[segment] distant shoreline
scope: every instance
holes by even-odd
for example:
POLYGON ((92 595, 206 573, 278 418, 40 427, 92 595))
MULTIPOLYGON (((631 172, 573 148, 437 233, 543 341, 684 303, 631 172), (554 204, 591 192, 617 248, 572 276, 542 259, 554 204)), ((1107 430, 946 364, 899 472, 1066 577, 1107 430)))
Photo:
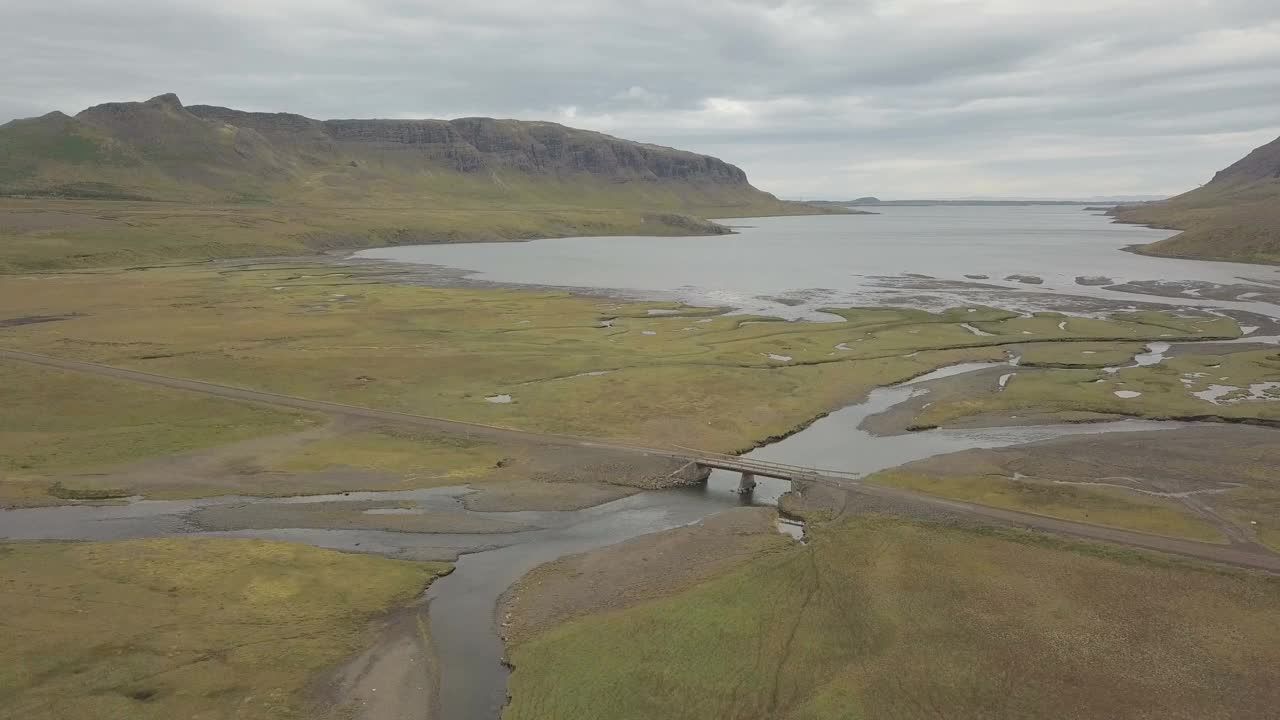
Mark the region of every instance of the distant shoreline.
POLYGON ((972 207, 1047 206, 1079 206, 1087 208, 1106 207, 1125 204, 1130 205, 1139 203, 1135 201, 1127 202, 1103 202, 1094 200, 925 200, 914 200, 875 201, 867 200, 837 201, 805 201, 807 204, 821 206, 860 207, 928 207, 933 206, 972 207))

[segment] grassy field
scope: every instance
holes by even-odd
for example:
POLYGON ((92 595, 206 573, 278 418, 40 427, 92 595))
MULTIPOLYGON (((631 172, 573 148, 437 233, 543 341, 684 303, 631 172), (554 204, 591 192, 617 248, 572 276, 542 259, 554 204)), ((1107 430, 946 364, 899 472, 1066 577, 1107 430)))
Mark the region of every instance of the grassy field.
POLYGON ((1137 343, 1095 343, 1081 342, 1065 347, 1057 343, 1034 343, 1023 346, 1021 364, 1028 367, 1098 368, 1131 364, 1133 356, 1144 351, 1144 345, 1137 343))
MULTIPOLYGON (((1017 345, 1025 360, 1048 365, 1096 364, 1124 359, 1145 341, 1239 336, 1235 323, 1223 317, 1182 318, 1160 313, 1120 313, 1104 321, 1042 313, 1028 318, 982 306, 931 312, 889 308, 833 309, 846 323, 783 322, 661 303, 623 302, 547 291, 443 288, 387 283, 376 268, 300 263, 0 276, 0 346, 307 397, 525 429, 734 452, 786 433, 870 391, 958 361, 1004 361, 1017 345), (965 323, 990 334, 975 336, 965 323)), ((15 369, 0 379, 14 419, 0 434, 0 447, 11 448, 0 493, 10 503, 125 492, 168 498, 233 493, 271 495, 363 489, 399 489, 473 480, 489 472, 511 449, 386 428, 322 429, 316 419, 190 395, 7 363, 15 369), (202 465, 235 470, 218 476, 165 467, 117 471, 129 462, 216 447, 202 465)), ((1216 364, 1235 377, 1261 377, 1270 371, 1268 355, 1239 354, 1220 358, 1176 358, 1156 368, 1125 370, 1097 385, 1100 369, 1019 369, 1005 392, 936 401, 915 422, 943 424, 971 415, 1041 411, 1069 417, 1169 413, 1161 398, 1182 397, 1179 411, 1265 416, 1273 402, 1212 405, 1187 394, 1214 378, 1197 376, 1191 388, 1180 382, 1196 368, 1216 364), (1140 386, 1145 394, 1136 400, 1119 399, 1112 390, 1140 386)))
POLYGON ((1216 504, 1216 508, 1242 524, 1253 528, 1260 543, 1280 553, 1280 483, 1272 482, 1270 486, 1241 488, 1225 494, 1216 504))
POLYGON ((1274 429, 1220 425, 1195 424, 1160 430, 1065 437, 1050 441, 1010 447, 966 450, 917 461, 869 476, 868 480, 977 503, 1161 535, 1222 542, 1226 531, 1236 543, 1257 539, 1275 547, 1280 479, 1274 470, 1280 460, 1280 447, 1274 429))
POLYGON ((231 443, 269 435, 300 431, 320 424, 321 418, 184 392, 54 370, 11 361, 0 361, 0 401, 6 410, 0 417, 0 503, 53 495, 69 499, 127 494, 129 490, 98 486, 85 490, 71 480, 50 489, 50 476, 231 443))
POLYGON ((282 206, 244 206, 68 200, 25 200, 0 198, 0 273, 17 273, 225 258, 309 255, 336 249, 459 241, 493 241, 550 237, 605 235, 672 235, 713 234, 725 231, 719 226, 691 216, 631 208, 560 205, 445 207, 426 209, 408 202, 404 207, 282 206))
POLYGON ((166 539, 104 543, 37 543, 0 545, 0 576, 5 577, 0 603, 7 627, 0 673, 0 717, 18 720, 62 720, 66 718, 117 718, 169 720, 173 718, 312 718, 305 692, 311 679, 371 641, 370 621, 385 611, 414 597, 448 566, 337 553, 298 545, 244 540, 196 540, 166 539))
POLYGON ((673 596, 565 623, 512 648, 511 702, 504 720, 596 718, 787 718, 793 720, 938 717, 1207 718, 1262 717, 1280 701, 1280 587, 1275 579, 1213 570, 1106 546, 1081 544, 1014 531, 972 530, 871 517, 813 530, 808 544, 755 560, 744 569, 673 596))
POLYGON ((1053 340, 1065 350, 1076 341, 1157 339, 1163 337, 1235 337, 1240 330, 1226 318, 1179 320, 1168 315, 1124 313, 1111 320, 1073 320, 1063 332, 1057 316, 1025 318, 981 307, 936 313, 894 309, 838 309, 849 323, 763 322, 744 316, 708 316, 706 310, 690 309, 683 315, 648 315, 651 310, 681 309, 658 303, 622 303, 551 292, 430 288, 377 282, 368 269, 303 265, 290 267, 172 268, 133 272, 97 272, 0 278, 0 300, 11 317, 53 316, 67 319, 0 328, 0 342, 9 347, 299 395, 522 428, 735 451, 785 432, 859 397, 872 387, 906 379, 948 363, 1006 358, 1005 343, 1053 340), (978 337, 962 327, 968 321, 993 334, 978 337), (485 398, 509 394, 513 402, 496 405, 485 398))
POLYGON ((503 449, 496 445, 458 437, 384 427, 380 430, 355 432, 310 444, 293 453, 287 453, 275 458, 270 469, 294 472, 319 471, 335 467, 351 467, 400 474, 417 487, 428 481, 435 484, 456 484, 491 468, 504 457, 503 449))
POLYGON ((921 426, 944 425, 970 416, 1001 417, 1031 413, 1094 413, 1155 418, 1193 418, 1213 416, 1235 419, 1255 419, 1272 422, 1280 421, 1280 391, 1264 391, 1261 384, 1280 380, 1280 354, 1270 349, 1220 355, 1178 355, 1153 366, 1124 368, 1112 374, 1098 369, 1022 369, 1001 390, 933 404, 918 415, 914 423, 921 426), (1264 399, 1243 399, 1247 392, 1233 392, 1215 403, 1192 394, 1209 389, 1213 385, 1227 385, 1246 389, 1257 384, 1264 399), (1116 393, 1139 393, 1128 397, 1116 393))
POLYGON ((866 481, 911 489, 951 498, 1092 524, 1110 526, 1153 534, 1209 541, 1220 541, 1224 539, 1218 530, 1174 500, 1128 492, 1120 488, 1097 487, 1074 487, 994 475, 945 474, 907 467, 875 473, 866 481))

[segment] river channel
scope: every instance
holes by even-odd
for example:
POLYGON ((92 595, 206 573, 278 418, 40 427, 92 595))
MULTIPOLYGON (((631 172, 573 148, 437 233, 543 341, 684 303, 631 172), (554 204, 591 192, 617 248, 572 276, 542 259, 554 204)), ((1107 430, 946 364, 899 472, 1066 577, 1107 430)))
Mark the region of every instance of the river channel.
MULTIPOLYGON (((497 718, 506 699, 507 668, 502 664, 504 649, 495 615, 499 599, 511 584, 541 563, 699 521, 719 511, 745 504, 774 505, 791 486, 786 481, 762 479, 752 496, 736 495, 738 477, 717 470, 705 485, 644 493, 574 512, 477 512, 466 510, 458 499, 469 490, 464 486, 393 492, 367 492, 286 498, 223 497, 181 501, 134 500, 123 504, 91 504, 0 511, 0 537, 17 540, 54 539, 104 540, 161 536, 248 537, 293 541, 338 550, 372 553, 411 559, 450 559, 457 556, 456 572, 435 582, 428 591, 431 637, 441 662, 439 709, 441 718, 497 718), (367 502, 372 500, 414 505, 414 509, 520 522, 535 529, 508 533, 460 534, 295 528, 207 531, 191 518, 197 511, 219 505, 367 502)), ((818 420, 803 431, 751 453, 750 457, 793 463, 802 462, 861 475, 936 455, 967 449, 1000 447, 1077 434, 1170 429, 1177 424, 1139 421, 963 430, 939 430, 880 438, 859 428, 865 419, 925 391, 928 382, 961 373, 991 370, 996 364, 976 363, 945 368, 901 385, 874 390, 866 400, 818 420)), ((782 525, 779 529, 794 535, 795 525, 782 525)))
MULTIPOLYGON (((439 245, 365 251, 361 257, 428 264, 471 271, 480 279, 505 283, 625 289, 790 318, 811 317, 824 305, 880 303, 936 307, 981 301, 1021 309, 1060 308, 1070 295, 1114 303, 1143 302, 1238 311, 1277 317, 1277 305, 1266 300, 1269 286, 1280 289, 1280 268, 1148 258, 1118 251, 1118 247, 1166 238, 1167 232, 1114 224, 1076 208, 1036 208, 892 208, 877 216, 743 219, 739 235, 704 238, 576 238, 509 244, 439 245), (1174 280, 1202 283, 1168 298, 1115 289, 1116 284, 1174 280), (1262 288, 1225 300, 1204 300, 1196 287, 1245 284, 1262 288), (1080 284, 1076 277, 1107 274, 1111 287, 1080 284), (1018 273, 1040 277, 1040 285, 1003 279, 1018 273)), ((522 575, 544 562, 695 522, 741 504, 775 505, 790 483, 763 479, 751 496, 736 495, 738 477, 717 470, 704 485, 643 493, 583 510, 559 512, 479 513, 467 510, 460 501, 467 487, 290 498, 223 497, 188 501, 149 501, 0 511, 0 538, 109 540, 173 535, 252 537, 296 541, 327 548, 413 559, 457 559, 456 572, 435 582, 428 591, 431 636, 440 660, 439 709, 442 720, 484 720, 498 717, 506 698, 507 669, 495 611, 501 595, 522 575), (383 501, 414 509, 520 523, 521 530, 506 533, 458 534, 292 528, 210 531, 192 517, 201 510, 215 505, 383 501)), ((748 457, 862 474, 965 449, 1004 447, 1076 434, 1162 430, 1178 424, 1137 421, 1086 424, 929 431, 889 437, 876 436, 860 428, 865 420, 928 390, 928 382, 961 373, 986 373, 994 384, 1015 370, 990 363, 950 367, 901 385, 875 390, 862 402, 832 413, 792 436, 752 452, 748 457)))

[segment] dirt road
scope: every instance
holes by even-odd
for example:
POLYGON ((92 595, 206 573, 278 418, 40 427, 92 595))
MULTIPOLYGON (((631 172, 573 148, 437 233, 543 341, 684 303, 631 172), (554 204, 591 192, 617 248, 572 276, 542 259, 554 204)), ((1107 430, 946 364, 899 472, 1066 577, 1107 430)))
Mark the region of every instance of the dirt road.
MULTIPOLYGON (((577 447, 699 461, 703 454, 692 451, 663 450, 562 435, 539 433, 309 399, 194 380, 165 376, 139 371, 12 350, 0 350, 0 359, 19 361, 55 368, 197 392, 220 397, 326 414, 370 419, 385 423, 410 425, 445 433, 496 441, 577 447)), ((952 500, 901 489, 867 484, 853 479, 804 471, 805 478, 853 493, 891 499, 1000 523, 1191 557, 1209 561, 1280 573, 1280 555, 1259 547, 1224 545, 1151 535, 952 500)))
POLYGON ((1150 550, 1192 557, 1199 559, 1280 573, 1280 555, 1257 545, 1227 545, 1153 535, 1071 521, 942 498, 902 489, 834 478, 824 478, 829 484, 855 493, 925 505, 959 514, 1007 524, 1092 540, 1102 541, 1150 550))

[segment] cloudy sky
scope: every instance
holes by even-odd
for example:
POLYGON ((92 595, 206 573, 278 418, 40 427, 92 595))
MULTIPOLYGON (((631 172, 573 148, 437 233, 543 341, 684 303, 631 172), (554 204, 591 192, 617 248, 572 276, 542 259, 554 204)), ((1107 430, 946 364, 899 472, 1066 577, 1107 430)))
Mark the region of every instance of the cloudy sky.
POLYGON ((716 154, 745 168, 756 185, 787 197, 1037 196, 1050 197, 1175 193, 1195 186, 1249 150, 1280 135, 1280 0, 561 0, 127 0, 0 0, 0 120, 176 91, 183 101, 265 111, 292 111, 318 118, 495 116, 548 119, 630 138, 716 154))

